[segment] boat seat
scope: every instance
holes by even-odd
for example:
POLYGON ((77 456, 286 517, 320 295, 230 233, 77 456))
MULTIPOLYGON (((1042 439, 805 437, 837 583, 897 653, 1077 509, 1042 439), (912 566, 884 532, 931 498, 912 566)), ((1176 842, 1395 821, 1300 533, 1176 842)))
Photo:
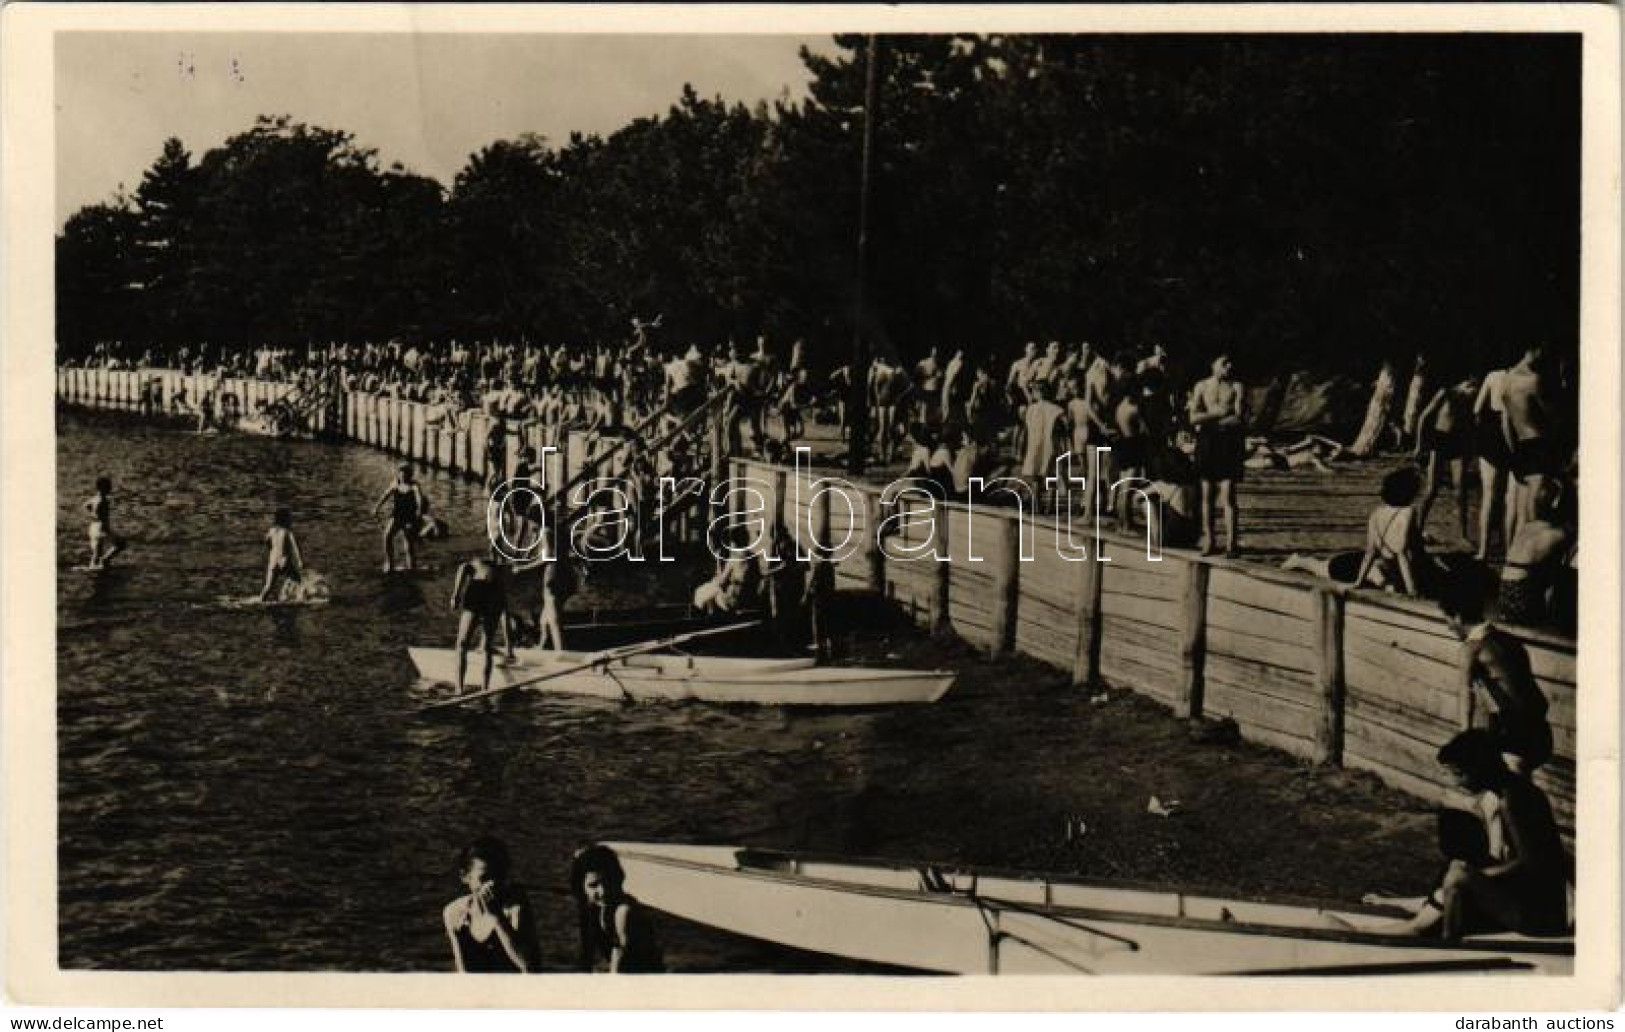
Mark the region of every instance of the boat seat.
POLYGON ((788 855, 769 850, 745 848, 736 851, 735 856, 737 865, 741 869, 780 871, 794 873, 796 866, 793 858, 788 855))

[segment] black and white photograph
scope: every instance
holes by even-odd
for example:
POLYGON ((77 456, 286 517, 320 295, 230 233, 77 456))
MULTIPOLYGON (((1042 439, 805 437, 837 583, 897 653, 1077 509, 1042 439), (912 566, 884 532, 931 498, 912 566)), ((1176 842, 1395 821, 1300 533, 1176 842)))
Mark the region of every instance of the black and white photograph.
POLYGON ((109 29, 84 16, 43 35, 48 151, 28 155, 40 193, 7 196, 7 229, 51 223, 22 293, 40 332, 7 330, 5 374, 29 361, 27 407, 6 412, 7 488, 32 496, 30 538, 8 510, 6 605, 36 610, 36 677, 5 677, 43 716, 32 743, 49 880, 9 879, 41 907, 54 975, 412 974, 415 998, 459 1005, 467 984, 609 986, 631 1005, 683 976, 771 976, 816 998, 819 984, 900 986, 924 1007, 982 976, 1051 975, 1080 1007, 1113 976, 1211 976, 1213 986, 1294 975, 1370 1007, 1426 982, 1445 994, 1606 1006, 1618 996, 1619 287, 1588 270, 1619 248, 1617 127, 1593 137, 1599 38, 1615 61, 1617 12, 1435 27, 1208 21, 1168 8, 1163 23, 1066 11, 1050 23, 968 8, 898 22, 760 7, 693 24, 586 8, 482 27, 479 6, 335 28, 309 10, 247 28, 162 15, 109 29), (1602 970, 1607 993, 1562 994, 1602 970))

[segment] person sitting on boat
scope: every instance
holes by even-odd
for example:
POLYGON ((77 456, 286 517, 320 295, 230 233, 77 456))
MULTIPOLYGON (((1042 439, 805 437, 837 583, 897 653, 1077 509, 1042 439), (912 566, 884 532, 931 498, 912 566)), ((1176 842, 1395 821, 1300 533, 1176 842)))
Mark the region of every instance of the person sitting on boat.
POLYGON ((411 463, 403 463, 399 465, 397 478, 376 502, 373 512, 375 516, 387 502, 392 509, 384 530, 383 545, 385 558, 384 573, 392 572, 396 569, 395 556, 395 538, 400 535, 405 542, 406 561, 404 569, 414 569, 416 556, 414 542, 422 515, 427 507, 422 490, 415 480, 411 463))
POLYGON ((1405 920, 1362 927, 1361 931, 1438 936, 1451 941, 1466 935, 1503 931, 1539 936, 1563 935, 1569 928, 1567 885, 1569 861, 1547 797, 1529 779, 1509 770, 1502 761, 1501 744, 1488 732, 1474 728, 1456 735, 1438 753, 1438 761, 1450 771, 1458 786, 1475 797, 1471 819, 1450 823, 1451 810, 1441 815, 1441 831, 1459 829, 1440 837, 1448 863, 1436 889, 1425 898, 1402 898, 1373 893, 1362 898, 1367 904, 1403 908, 1414 912, 1405 920))
POLYGON ((577 853, 572 862, 570 874, 570 889, 577 902, 580 939, 578 969, 587 972, 604 970, 617 974, 663 973, 665 965, 653 921, 647 909, 624 889, 625 874, 617 855, 606 846, 594 845, 577 853))
POLYGON ((265 581, 259 596, 261 602, 277 600, 296 590, 303 577, 303 562, 298 543, 291 529, 291 512, 287 507, 276 509, 272 524, 266 535, 268 551, 265 581))
POLYGON ((505 843, 493 837, 480 837, 460 852, 457 864, 458 878, 469 891, 443 908, 443 919, 457 973, 530 973, 540 971, 540 955, 532 909, 523 891, 510 881, 510 855, 505 843))
POLYGON ((482 691, 489 690, 496 649, 496 634, 501 629, 507 659, 514 659, 511 636, 506 619, 506 603, 501 571, 495 562, 484 557, 477 556, 461 564, 455 577, 450 606, 460 612, 456 644, 458 658, 457 691, 460 695, 464 690, 467 653, 472 643, 472 635, 477 625, 482 637, 485 657, 481 685, 482 691))
POLYGON ((1514 772, 1527 776, 1551 757, 1554 743, 1547 717, 1548 703, 1533 675, 1529 655, 1522 643, 1498 628, 1485 618, 1484 599, 1474 584, 1458 583, 1439 602, 1452 631, 1465 643, 1459 669, 1463 690, 1468 693, 1475 726, 1485 727, 1499 744, 1506 763, 1514 772))

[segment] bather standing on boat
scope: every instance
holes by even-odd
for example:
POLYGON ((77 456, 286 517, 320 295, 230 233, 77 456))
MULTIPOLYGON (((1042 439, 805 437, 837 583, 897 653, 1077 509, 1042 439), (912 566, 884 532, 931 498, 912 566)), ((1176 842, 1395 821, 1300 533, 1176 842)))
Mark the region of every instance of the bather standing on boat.
POLYGON ((483 638, 484 660, 481 691, 489 690, 496 648, 496 633, 501 629, 508 659, 514 659, 511 636, 506 617, 506 603, 500 570, 495 563, 483 557, 475 557, 462 564, 457 571, 450 603, 452 609, 460 611, 456 644, 458 660, 456 690, 460 694, 464 691, 467 653, 472 643, 473 632, 477 626, 483 638))

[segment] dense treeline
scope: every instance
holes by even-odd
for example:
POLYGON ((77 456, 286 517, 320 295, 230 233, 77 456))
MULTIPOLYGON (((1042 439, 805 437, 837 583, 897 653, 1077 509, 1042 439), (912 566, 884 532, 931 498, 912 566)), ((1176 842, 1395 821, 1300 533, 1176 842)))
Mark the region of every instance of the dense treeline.
MULTIPOLYGON (((1579 47, 1575 37, 888 37, 883 64, 871 330, 881 344, 911 355, 930 345, 1004 350, 1032 337, 1130 346, 1162 341, 1178 356, 1231 347, 1242 357, 1369 370, 1376 356, 1439 349, 1485 357, 1538 336, 1562 352, 1575 348, 1578 303, 1579 47)), ((852 332, 865 46, 861 37, 839 37, 836 58, 802 53, 813 76, 808 99, 747 106, 685 92, 664 116, 639 119, 607 137, 497 140, 472 156, 449 187, 380 161, 349 133, 268 117, 197 159, 171 138, 133 193, 73 214, 58 240, 58 341, 68 354, 100 341, 214 344, 451 337, 583 342, 624 338, 631 315, 664 312, 666 341, 805 337, 815 359, 844 352, 852 332)))

